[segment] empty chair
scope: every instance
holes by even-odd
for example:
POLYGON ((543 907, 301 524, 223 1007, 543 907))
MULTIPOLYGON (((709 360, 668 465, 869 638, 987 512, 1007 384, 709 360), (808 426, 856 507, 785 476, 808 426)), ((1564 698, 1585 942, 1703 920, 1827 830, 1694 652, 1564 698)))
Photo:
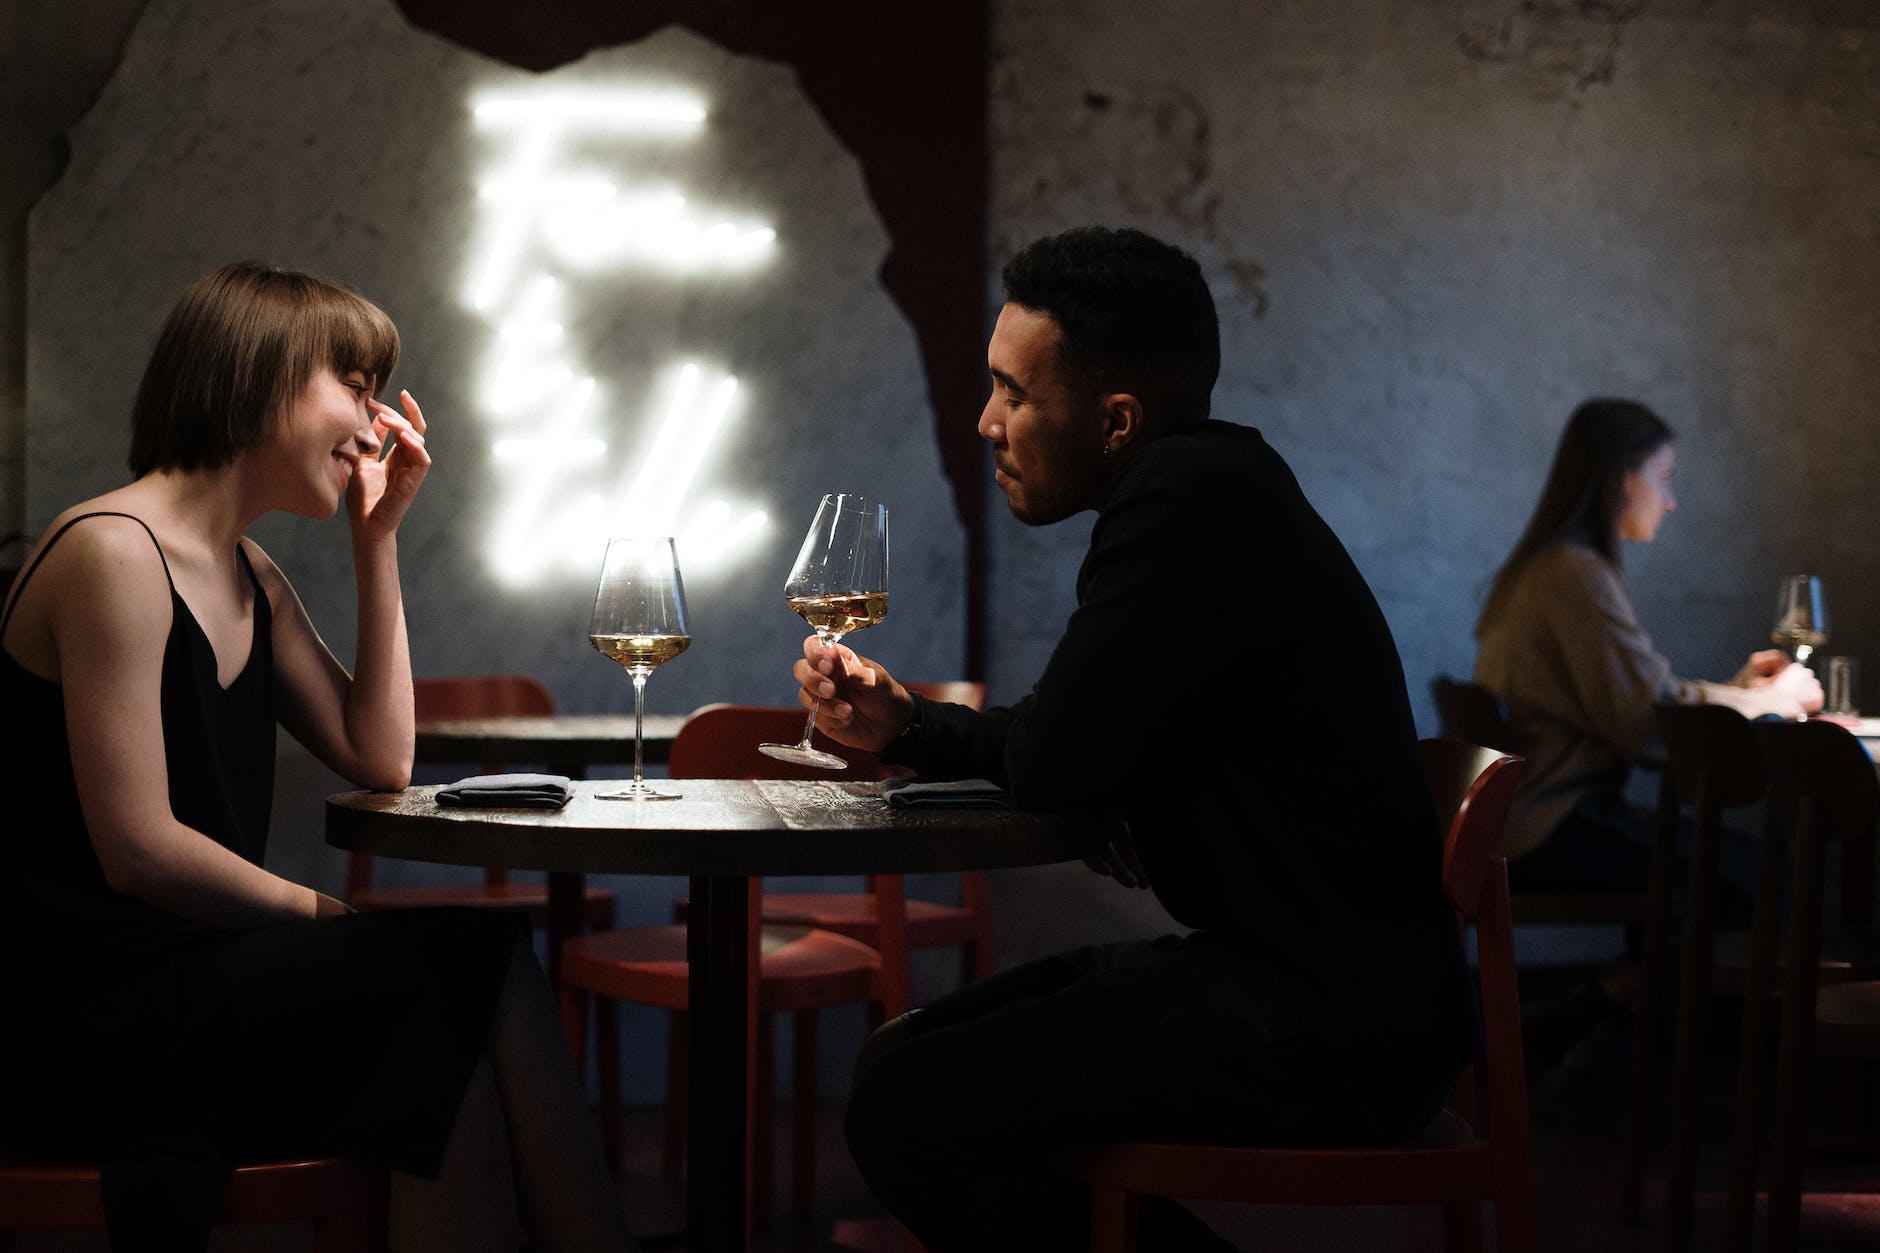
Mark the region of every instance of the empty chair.
MULTIPOLYGON (((454 905, 502 909, 526 913, 538 929, 547 926, 548 892, 545 883, 515 883, 504 868, 485 868, 481 884, 381 888, 374 885, 374 858, 370 853, 349 853, 347 871, 347 900, 358 910, 454 905)), ((415 712, 418 719, 501 717, 513 715, 548 716, 555 712, 553 697, 538 680, 523 674, 473 674, 444 676, 422 676, 414 679, 415 712)), ((583 922, 588 930, 612 927, 616 914, 615 894, 605 888, 587 887, 583 904, 583 922)), ((504 763, 486 762, 479 767, 483 774, 503 773, 508 767, 504 763)))
POLYGON ((1532 1253, 1536 1239, 1527 1105, 1505 863, 1496 850, 1522 761, 1493 749, 1443 740, 1424 740, 1424 762, 1439 814, 1448 822, 1442 880, 1461 925, 1474 924, 1485 1043, 1480 1075, 1465 1071, 1447 1108, 1415 1142, 1398 1145, 1303 1149, 1183 1144, 1124 1143, 1083 1146, 1062 1155, 1062 1167, 1092 1189, 1092 1248, 1095 1253, 1124 1253, 1134 1247, 1136 1209, 1141 1195, 1265 1204, 1434 1204, 1442 1206, 1449 1248, 1481 1248, 1481 1203, 1492 1202, 1500 1253, 1532 1253), (1477 1118, 1477 1078, 1485 1107, 1477 1118))
POLYGON ((1649 895, 1651 907, 1643 942, 1632 1067, 1626 1099, 1620 1209, 1624 1221, 1638 1221, 1648 1152, 1650 1092, 1657 1049, 1659 1011, 1670 986, 1672 948, 1678 948, 1669 1133, 1665 1169, 1666 1249, 1681 1250, 1689 1247, 1693 1214, 1699 1109, 1709 1004, 1715 990, 1715 914, 1723 812, 1755 804, 1766 794, 1766 771, 1750 723, 1738 711, 1722 706, 1660 703, 1654 710, 1666 750, 1649 895), (1686 809, 1691 813, 1688 867, 1681 883, 1676 864, 1676 841, 1686 809), (1679 886, 1686 889, 1682 928, 1673 946, 1672 899, 1679 886))

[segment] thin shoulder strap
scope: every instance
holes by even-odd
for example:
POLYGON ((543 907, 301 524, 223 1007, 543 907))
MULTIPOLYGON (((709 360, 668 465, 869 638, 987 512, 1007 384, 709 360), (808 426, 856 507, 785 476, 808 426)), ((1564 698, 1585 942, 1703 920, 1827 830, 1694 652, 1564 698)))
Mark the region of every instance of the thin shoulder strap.
POLYGON ((69 520, 44 544, 28 566, 14 581, 11 597, 0 616, 0 637, 4 636, 5 629, 29 579, 57 542, 73 525, 90 518, 107 516, 130 518, 144 528, 155 546, 173 592, 175 591, 173 579, 160 543, 146 523, 134 515, 111 511, 98 511, 77 516, 69 520))

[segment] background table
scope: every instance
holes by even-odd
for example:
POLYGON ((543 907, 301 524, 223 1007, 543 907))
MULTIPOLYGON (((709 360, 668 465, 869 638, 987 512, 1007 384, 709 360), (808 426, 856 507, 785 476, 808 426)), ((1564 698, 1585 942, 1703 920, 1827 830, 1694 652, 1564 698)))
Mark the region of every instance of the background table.
MULTIPOLYGON (((631 715, 595 714, 559 714, 547 716, 507 716, 419 720, 416 729, 416 757, 419 762, 444 763, 505 762, 542 764, 575 778, 584 777, 589 766, 632 764, 635 720, 631 715)), ((672 741, 688 715, 648 715, 644 721, 643 760, 647 763, 665 763, 672 741)))
MULTIPOLYGON (((685 875, 691 877, 688 952, 690 1036, 687 1208, 688 1248, 715 1252, 746 1249, 751 1227, 749 1108, 756 1008, 757 929, 750 880, 756 876, 927 872, 1006 868, 1073 860, 1103 849, 1108 820, 1096 815, 1051 815, 990 808, 892 807, 876 782, 687 779, 673 784, 682 800, 620 803, 595 798, 610 782, 579 782, 573 799, 561 811, 445 808, 435 804, 436 787, 411 788, 399 793, 350 792, 328 798, 325 838, 339 848, 424 861, 550 871, 551 910, 560 899, 578 927, 582 876, 588 873, 685 875)), ((551 976, 559 977, 559 953, 551 953, 551 976)))

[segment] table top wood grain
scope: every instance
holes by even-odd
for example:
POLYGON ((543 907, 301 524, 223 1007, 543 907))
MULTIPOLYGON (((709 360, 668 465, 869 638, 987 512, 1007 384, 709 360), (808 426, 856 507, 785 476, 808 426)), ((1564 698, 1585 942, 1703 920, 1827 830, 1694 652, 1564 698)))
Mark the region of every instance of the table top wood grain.
POLYGON ((576 781, 574 797, 560 810, 444 807, 436 803, 437 786, 413 787, 397 793, 348 792, 328 797, 326 820, 327 842, 343 848, 428 862, 581 873, 737 876, 902 873, 1004 868, 1073 860, 1102 850, 1106 825, 1095 815, 1033 813, 1004 808, 898 807, 888 804, 879 782, 684 779, 659 783, 682 793, 681 799, 649 802, 599 800, 595 793, 618 787, 617 781, 576 781))

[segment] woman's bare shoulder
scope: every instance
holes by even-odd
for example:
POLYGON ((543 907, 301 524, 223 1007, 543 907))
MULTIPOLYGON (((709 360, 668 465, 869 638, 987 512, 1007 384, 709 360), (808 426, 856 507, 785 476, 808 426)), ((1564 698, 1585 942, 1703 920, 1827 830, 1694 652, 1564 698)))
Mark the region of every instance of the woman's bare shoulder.
POLYGON ((151 565, 160 575, 164 565, 161 549, 147 523, 113 493, 74 505, 55 516, 37 541, 29 565, 43 553, 45 565, 68 570, 102 565, 108 567, 151 565))
POLYGON ((6 640, 8 651, 31 672, 55 681, 62 680, 57 639, 87 639, 97 646, 127 630, 138 636, 160 626, 167 633, 171 584, 160 548, 137 518, 107 507, 108 497, 71 507, 54 518, 41 536, 13 586, 6 640))

